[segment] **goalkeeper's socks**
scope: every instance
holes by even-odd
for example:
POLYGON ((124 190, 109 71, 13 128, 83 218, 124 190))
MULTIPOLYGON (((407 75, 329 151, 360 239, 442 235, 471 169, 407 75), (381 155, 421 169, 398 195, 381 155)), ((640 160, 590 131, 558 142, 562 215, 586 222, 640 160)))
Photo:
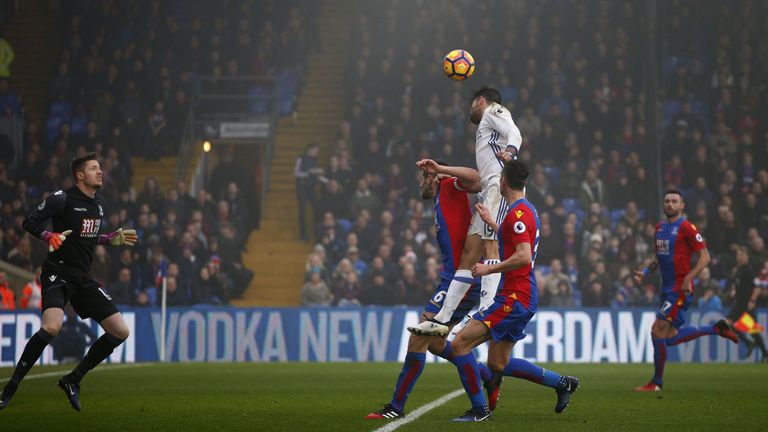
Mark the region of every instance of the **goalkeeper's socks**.
POLYGON ((483 389, 481 381, 481 376, 476 358, 472 352, 464 355, 456 356, 454 364, 456 365, 461 381, 474 409, 481 409, 487 411, 487 401, 483 389))
POLYGON ((666 344, 669 346, 673 346, 690 341, 703 336, 718 334, 717 329, 713 324, 708 326, 688 326, 680 328, 676 336, 666 339, 666 344))
POLYGON ((663 378, 665 365, 667 357, 667 339, 653 339, 654 353, 654 366, 655 370, 652 382, 661 387, 663 387, 663 378))
POLYGON ((408 397, 418 379, 423 371, 425 365, 426 353, 420 352, 408 352, 404 361, 402 369, 397 381, 390 405, 400 412, 402 412, 408 397))
POLYGON ((85 374, 96 366, 109 356, 114 350, 114 349, 125 341, 106 332, 92 345, 86 355, 70 374, 65 377, 68 381, 74 384, 79 384, 85 374))
POLYGON ((41 327, 29 340, 25 346, 19 361, 9 382, 18 386, 24 377, 33 366, 37 362, 46 346, 53 340, 54 336, 49 333, 41 327))
POLYGON ((512 357, 502 373, 506 376, 511 376, 517 378, 525 379, 532 382, 553 388, 558 388, 566 384, 565 377, 552 371, 545 369, 526 360, 512 357))

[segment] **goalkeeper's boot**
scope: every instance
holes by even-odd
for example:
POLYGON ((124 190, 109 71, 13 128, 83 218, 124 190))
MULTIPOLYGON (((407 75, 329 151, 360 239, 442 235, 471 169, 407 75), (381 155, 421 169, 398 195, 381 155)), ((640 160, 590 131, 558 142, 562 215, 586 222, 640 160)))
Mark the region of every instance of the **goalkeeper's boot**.
POLYGON ((555 413, 562 413, 567 407, 569 403, 571 397, 574 392, 578 389, 579 385, 579 381, 576 377, 566 376, 565 381, 562 385, 556 388, 557 398, 557 402, 555 408, 555 413))
POLYGON ((71 382, 64 377, 64 378, 58 380, 58 386, 63 390, 67 397, 69 402, 73 408, 77 411, 81 411, 81 405, 79 400, 79 396, 80 386, 71 382))
POLYGON ((19 385, 9 382, 5 386, 2 391, 2 395, 0 395, 0 409, 4 409, 9 403, 11 399, 15 393, 19 385))
POLYGON ((724 338, 728 339, 737 345, 739 343, 739 339, 737 334, 733 331, 727 322, 723 318, 714 325, 718 335, 724 338))
POLYGON ((492 420, 492 414, 490 410, 487 406, 480 408, 474 408, 466 411, 462 416, 454 418, 450 421, 457 422, 480 422, 485 421, 492 420))
POLYGON ((387 403, 379 410, 371 413, 366 416, 365 419, 392 419, 404 417, 405 413, 394 408, 391 404, 387 403))
POLYGON ((655 392, 662 391, 662 387, 655 383, 656 382, 651 381, 645 385, 641 386, 635 388, 635 391, 640 392, 655 392))
POLYGON ((445 324, 437 321, 433 319, 428 319, 416 325, 407 327, 408 331, 415 335, 422 336, 434 336, 445 337, 448 335, 450 328, 445 324))

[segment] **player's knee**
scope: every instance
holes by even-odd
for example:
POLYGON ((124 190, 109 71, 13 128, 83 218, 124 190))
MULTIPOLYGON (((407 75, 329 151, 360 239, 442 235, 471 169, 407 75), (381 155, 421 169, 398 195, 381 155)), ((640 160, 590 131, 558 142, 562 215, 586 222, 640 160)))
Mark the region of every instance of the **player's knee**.
POLYGON ((113 336, 122 340, 126 340, 130 335, 130 332, 127 326, 123 325, 124 326, 119 326, 110 330, 109 333, 113 336))
POLYGON ((49 322, 47 323, 43 323, 41 327, 44 330, 53 337, 55 337, 59 334, 62 327, 62 323, 60 321, 59 323, 53 322, 49 322))
POLYGON ((508 360, 498 359, 493 359, 489 358, 487 362, 487 364, 490 370, 496 372, 500 372, 504 371, 505 367, 507 366, 508 360))

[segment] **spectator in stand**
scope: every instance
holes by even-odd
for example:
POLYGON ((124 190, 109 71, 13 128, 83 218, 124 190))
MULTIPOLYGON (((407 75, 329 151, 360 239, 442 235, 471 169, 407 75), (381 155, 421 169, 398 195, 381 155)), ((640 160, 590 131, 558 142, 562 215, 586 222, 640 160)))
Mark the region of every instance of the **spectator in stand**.
POLYGON ((302 241, 307 241, 306 208, 308 204, 310 206, 314 215, 318 210, 317 205, 316 188, 318 177, 323 174, 323 169, 319 167, 317 158, 319 154, 319 147, 316 143, 309 144, 303 155, 297 158, 294 169, 294 175, 296 179, 296 190, 299 209, 299 225, 300 237, 302 241))
POLYGON ((136 294, 134 288, 134 284, 131 279, 131 271, 127 266, 119 270, 117 281, 116 281, 108 285, 106 289, 115 303, 119 305, 133 305, 136 301, 136 294))
POLYGON ((42 306, 42 294, 40 280, 40 269, 38 269, 34 280, 27 282, 22 290, 22 297, 20 300, 19 305, 21 309, 31 309, 40 310, 42 306))
POLYGON ((300 304, 302 307, 321 306, 327 306, 331 305, 334 299, 333 295, 325 282, 322 278, 322 270, 319 268, 314 268, 309 271, 310 276, 309 280, 305 283, 301 290, 300 299, 300 304))
POLYGON ((13 290, 10 288, 4 272, 0 270, 0 310, 14 310, 16 306, 15 301, 15 296, 13 290))
MULTIPOLYGON (((358 275, 351 267, 348 260, 342 260, 342 262, 346 261, 345 271, 341 275, 341 279, 338 281, 334 290, 334 297, 336 300, 338 306, 361 306, 360 299, 363 293, 363 289, 359 281, 358 275)), ((342 265, 340 262, 340 268, 342 265)))
POLYGON ((586 170, 584 181, 581 184, 579 192, 579 198, 582 209, 588 209, 594 203, 604 206, 606 202, 605 198, 605 193, 602 180, 598 178, 596 169, 591 167, 586 170))

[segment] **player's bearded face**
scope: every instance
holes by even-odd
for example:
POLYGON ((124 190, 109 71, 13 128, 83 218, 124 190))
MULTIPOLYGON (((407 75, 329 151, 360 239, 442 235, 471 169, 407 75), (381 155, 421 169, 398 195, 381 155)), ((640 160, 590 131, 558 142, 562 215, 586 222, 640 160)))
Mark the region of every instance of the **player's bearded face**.
POLYGON ((96 161, 87 161, 83 172, 84 174, 83 183, 87 186, 95 189, 99 189, 103 186, 102 171, 98 162, 96 161))
POLYGON ((675 194, 670 194, 665 197, 664 202, 664 213, 667 218, 671 218, 676 217, 681 214, 684 205, 681 200, 679 196, 675 194))
POLYGON ((482 97, 478 97, 473 100, 470 110, 470 121, 474 124, 479 124, 482 118, 483 111, 485 108, 485 101, 482 97))
POLYGON ((420 184, 420 188, 421 194, 422 199, 434 199, 434 191, 433 184, 436 178, 435 174, 427 174, 422 176, 420 184))

